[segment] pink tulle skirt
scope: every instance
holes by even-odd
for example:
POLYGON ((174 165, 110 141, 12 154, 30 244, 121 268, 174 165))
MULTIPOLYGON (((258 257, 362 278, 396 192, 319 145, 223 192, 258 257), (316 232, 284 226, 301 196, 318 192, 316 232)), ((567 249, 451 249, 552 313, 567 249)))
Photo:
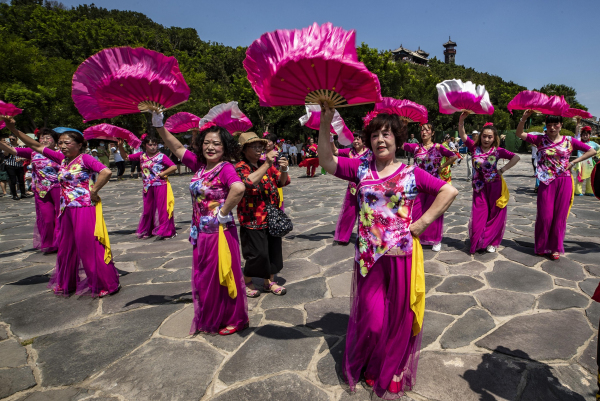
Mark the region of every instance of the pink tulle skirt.
POLYGON ((535 227, 535 253, 544 254, 558 252, 564 255, 564 247, 563 242, 565 237, 568 214, 573 188, 573 182, 571 176, 558 177, 548 185, 540 183, 537 196, 537 213, 535 227))
POLYGON ((167 185, 162 185, 158 186, 151 186, 146 193, 143 194, 143 209, 137 231, 138 238, 146 236, 153 236, 170 237, 176 234, 174 219, 174 212, 169 219, 167 208, 167 185))
POLYGON ((35 197, 36 223, 34 227, 33 240, 33 247, 44 252, 55 252, 58 248, 59 226, 58 218, 60 211, 60 187, 56 187, 48 191, 44 198, 40 198, 36 192, 35 197))
MULTIPOLYGON (((442 215, 429 225, 427 229, 423 232, 419 238, 422 245, 434 245, 442 241, 444 216, 442 215)), ((412 221, 416 221, 431 207, 437 196, 421 192, 418 194, 412 210, 412 221)))
POLYGON ((239 329, 243 328, 249 320, 245 286, 241 268, 241 262, 237 229, 231 228, 224 231, 231 252, 232 268, 237 290, 237 296, 234 300, 229 296, 227 288, 219 284, 218 257, 218 234, 208 234, 202 233, 198 234, 197 242, 193 249, 193 257, 192 278, 191 282, 194 308, 194 317, 190 331, 190 335, 200 331, 215 333, 227 326, 233 326, 239 329))
POLYGON ((93 296, 97 296, 101 291, 105 290, 111 293, 117 290, 119 286, 119 276, 112 260, 107 264, 104 260, 105 248, 94 235, 96 210, 94 206, 88 207, 66 207, 60 218, 60 231, 58 241, 58 251, 56 265, 48 287, 53 289, 57 294, 68 295, 74 292, 78 295, 88 293, 93 296))
POLYGON ((497 247, 502 241, 505 229, 507 217, 507 208, 500 208, 496 206, 496 201, 500 198, 502 190, 502 185, 501 181, 495 181, 490 183, 486 183, 480 192, 473 191, 472 211, 469 223, 469 233, 471 244, 469 253, 473 254, 480 249, 485 249, 490 245, 497 247))
POLYGON ((355 263, 352 291, 352 302, 346 342, 343 370, 345 377, 353 392, 362 372, 366 379, 374 380, 374 390, 377 396, 384 399, 398 399, 415 384, 422 333, 412 336, 412 326, 414 314, 410 308, 410 289, 412 256, 383 256, 373 266, 365 278, 361 275, 359 265, 355 263))

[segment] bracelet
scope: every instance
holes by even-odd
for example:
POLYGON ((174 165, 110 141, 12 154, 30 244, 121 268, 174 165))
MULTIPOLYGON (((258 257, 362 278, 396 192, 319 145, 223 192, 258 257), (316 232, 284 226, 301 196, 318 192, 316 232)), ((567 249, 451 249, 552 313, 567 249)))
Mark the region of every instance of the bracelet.
POLYGON ((286 166, 286 170, 281 170, 281 172, 286 173, 289 171, 289 166, 286 166))

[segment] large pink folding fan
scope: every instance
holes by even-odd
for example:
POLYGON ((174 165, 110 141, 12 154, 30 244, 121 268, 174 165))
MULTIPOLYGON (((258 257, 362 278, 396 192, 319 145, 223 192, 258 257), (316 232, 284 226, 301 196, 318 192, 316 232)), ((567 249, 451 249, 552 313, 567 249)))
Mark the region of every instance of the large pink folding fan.
POLYGON ((72 97, 78 110, 84 118, 84 122, 102 118, 111 118, 125 114, 156 111, 160 112, 178 105, 188 100, 190 90, 182 75, 176 59, 145 48, 118 47, 102 50, 84 61, 78 68, 73 77, 72 88, 72 97))
POLYGON ((476 85, 470 81, 463 83, 460 79, 446 80, 436 85, 438 93, 439 112, 443 114, 452 114, 458 112, 468 112, 471 114, 485 114, 492 115, 494 112, 494 108, 490 101, 489 94, 483 85, 476 85))
POLYGON ((123 128, 108 124, 99 124, 85 129, 83 133, 86 140, 95 139, 101 139, 113 141, 120 139, 124 140, 133 148, 137 148, 141 146, 141 140, 138 138, 131 132, 123 128))
MULTIPOLYGON (((345 124, 344 121, 336 109, 333 119, 331 123, 330 132, 335 135, 338 135, 338 139, 339 143, 345 146, 349 146, 353 141, 353 134, 345 124)), ((320 129, 321 110, 319 105, 305 105, 307 114, 299 118, 300 124, 309 128, 316 130, 320 129)))
POLYGON ((530 109, 542 114, 555 115, 561 116, 569 107, 568 103, 564 100, 564 96, 549 96, 545 94, 534 91, 525 90, 516 95, 508 104, 507 108, 512 114, 513 110, 526 110, 530 109))
POLYGON ((211 122, 224 128, 233 135, 237 133, 241 133, 245 132, 252 127, 252 123, 246 115, 240 110, 236 101, 230 101, 232 102, 220 104, 211 108, 207 114, 200 120, 200 127, 209 122, 211 122))
POLYGON ((193 114, 186 112, 180 112, 173 115, 166 120, 164 126, 169 132, 174 133, 180 133, 190 131, 199 131, 199 126, 200 118, 193 114))
POLYGON ((11 117, 13 117, 17 115, 22 113, 22 109, 21 109, 10 103, 6 103, 6 102, 0 100, 0 118, 11 117))
POLYGON ((583 118, 588 119, 593 117, 592 114, 584 110, 573 108, 569 108, 564 111, 564 112, 562 116, 568 118, 574 118, 579 119, 583 118))
POLYGON ((312 26, 299 30, 278 30, 264 34, 249 46, 243 64, 248 74, 248 78, 260 101, 260 105, 270 107, 315 104, 325 100, 331 107, 343 107, 381 101, 381 91, 378 77, 369 71, 363 63, 358 60, 355 43, 355 30, 346 31, 340 27, 334 27, 330 22, 320 26, 315 22, 312 26))

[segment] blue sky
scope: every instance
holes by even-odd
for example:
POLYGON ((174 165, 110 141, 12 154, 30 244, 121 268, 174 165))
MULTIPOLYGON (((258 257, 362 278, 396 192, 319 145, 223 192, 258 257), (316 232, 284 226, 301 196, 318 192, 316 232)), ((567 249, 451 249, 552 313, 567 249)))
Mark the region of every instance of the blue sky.
MULTIPOLYGON (((564 84, 576 88, 579 101, 587 106, 594 115, 600 117, 600 23, 600 0, 544 0, 460 1, 426 0, 415 1, 395 0, 363 1, 355 0, 308 0, 291 2, 280 0, 229 0, 225 1, 185 0, 95 0, 95 4, 101 7, 142 12, 164 26, 194 27, 203 40, 219 42, 231 46, 247 46, 264 32, 280 29, 302 28, 316 22, 321 23, 329 21, 340 27, 357 30, 357 43, 364 42, 377 49, 396 49, 400 44, 415 51, 419 47, 443 60, 443 45, 450 35, 457 44, 457 63, 513 81, 531 89, 538 88, 548 83, 564 84)), ((81 4, 81 1, 61 0, 67 6, 81 4)))

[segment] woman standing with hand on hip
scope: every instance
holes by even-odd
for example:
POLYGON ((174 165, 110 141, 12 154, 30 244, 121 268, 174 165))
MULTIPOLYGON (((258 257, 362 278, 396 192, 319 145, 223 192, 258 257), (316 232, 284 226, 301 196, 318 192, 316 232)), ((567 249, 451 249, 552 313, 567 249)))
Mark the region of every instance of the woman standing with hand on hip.
MULTIPOLYGON (((119 276, 113 262, 107 230, 103 219, 101 202, 98 192, 109 180, 112 174, 110 169, 84 152, 87 143, 80 131, 68 128, 55 129, 59 134, 58 146, 60 153, 52 150, 33 139, 17 131, 19 138, 34 151, 57 163, 60 163, 58 178, 61 186, 58 251, 56 266, 49 284, 55 294, 67 296, 74 292, 78 294, 89 293, 93 296, 102 297, 119 291, 119 276)), ((7 121, 7 125, 13 123, 7 121)))
POLYGON ((241 271, 241 261, 237 231, 231 212, 243 196, 244 187, 236 173, 232 161, 238 158, 239 146, 233 137, 227 130, 212 123, 205 124, 193 138, 190 151, 163 126, 163 113, 153 113, 152 124, 174 156, 182 160, 182 163, 194 172, 190 186, 193 212, 189 240, 193 246, 193 260, 191 284, 194 308, 194 317, 189 334, 200 332, 217 333, 228 336, 249 326, 247 303, 244 294, 245 288, 241 271))
MULTIPOLYGON (((58 218, 60 214, 60 184, 58 178, 60 164, 29 148, 14 148, 0 140, 0 149, 9 154, 31 160, 36 214, 36 225, 34 226, 33 247, 47 253, 57 252, 58 247, 58 218)), ((45 128, 40 131, 39 141, 42 146, 55 150, 58 139, 58 134, 52 130, 45 128)), ((8 127, 17 136, 18 132, 14 124, 9 123, 8 127)))
MULTIPOLYGON (((417 144, 413 143, 404 143, 402 148, 406 151, 414 154, 414 165, 425 171, 436 178, 441 178, 440 175, 445 168, 452 165, 457 158, 454 153, 439 144, 435 144, 433 141, 434 130, 432 125, 428 123, 421 126, 421 142, 417 144), (442 161, 446 158, 445 162, 442 161)), ((432 245, 433 252, 439 252, 441 249, 441 244, 443 233, 443 213, 420 235, 421 244, 428 245, 432 245)), ((417 221, 431 206, 436 198, 425 192, 420 192, 413 208, 413 216, 417 221)))
MULTIPOLYGON (((365 144, 373 153, 372 160, 365 160, 334 157, 330 146, 322 146, 319 154, 320 164, 330 173, 339 178, 356 183, 360 215, 355 257, 351 308, 343 367, 343 372, 353 391, 362 373, 368 386, 372 386, 377 396, 386 399, 399 398, 415 384, 423 321, 425 289, 422 250, 419 243, 419 235, 451 205, 458 192, 454 187, 414 166, 406 166, 395 157, 406 137, 407 123, 396 115, 381 113, 366 123, 364 130, 365 144), (413 217, 412 209, 418 195, 423 192, 431 194, 434 200, 428 210, 417 219, 413 217)), ((322 104, 319 142, 327 144, 334 109, 322 104)))
POLYGON ((468 137, 464 128, 464 121, 470 113, 464 111, 459 118, 459 134, 463 142, 472 154, 473 174, 472 180, 473 194, 471 218, 469 223, 470 253, 474 254, 478 249, 485 249, 491 253, 495 252, 497 246, 501 243, 506 225, 507 215, 508 190, 504 181, 503 174, 520 160, 518 155, 499 147, 500 138, 496 128, 491 123, 487 123, 483 128, 476 142, 468 137), (500 159, 511 160, 503 167, 498 169, 497 164, 500 159))
POLYGON ((174 221, 174 199, 172 189, 167 177, 176 170, 176 165, 164 154, 158 151, 159 140, 145 136, 140 147, 146 151, 128 155, 123 146, 123 140, 119 140, 118 145, 120 154, 124 160, 128 160, 134 163, 139 163, 141 167, 143 183, 143 209, 137 231, 138 238, 145 239, 155 235, 162 239, 175 237, 176 233, 174 221))
POLYGON ((539 255, 549 254, 551 259, 558 260, 560 255, 565 253, 563 244, 568 216, 574 195, 574 184, 571 170, 576 163, 586 160, 596 154, 592 148, 576 139, 560 134, 563 120, 561 116, 546 115, 546 135, 536 135, 524 134, 524 126, 527 119, 533 114, 534 110, 526 110, 517 127, 516 135, 523 140, 537 146, 537 177, 540 181, 537 196, 537 213, 535 227, 535 253, 539 255), (586 153, 570 162, 570 157, 573 150, 580 150, 586 153))

